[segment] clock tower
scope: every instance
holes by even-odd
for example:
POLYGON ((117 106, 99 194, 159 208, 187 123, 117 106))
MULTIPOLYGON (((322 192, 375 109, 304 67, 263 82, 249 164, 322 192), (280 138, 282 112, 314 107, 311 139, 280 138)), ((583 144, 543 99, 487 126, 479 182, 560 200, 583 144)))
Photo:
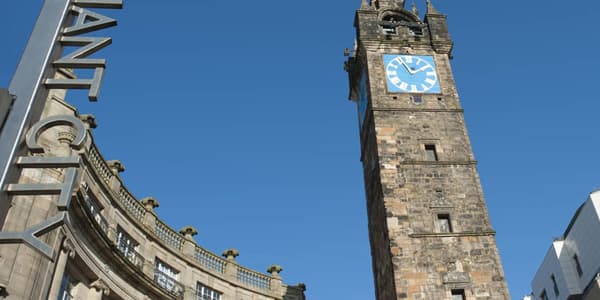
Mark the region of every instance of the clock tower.
POLYGON ((406 9, 403 0, 364 0, 355 17, 357 39, 354 51, 346 51, 349 57, 345 65, 350 81, 350 99, 357 104, 361 149, 366 195, 372 258, 377 300, 414 299, 427 300, 510 299, 495 239, 495 232, 491 225, 481 187, 475 159, 473 155, 450 65, 453 43, 447 29, 446 16, 437 11, 431 2, 427 0, 427 10, 422 20, 414 4, 412 9, 406 9))

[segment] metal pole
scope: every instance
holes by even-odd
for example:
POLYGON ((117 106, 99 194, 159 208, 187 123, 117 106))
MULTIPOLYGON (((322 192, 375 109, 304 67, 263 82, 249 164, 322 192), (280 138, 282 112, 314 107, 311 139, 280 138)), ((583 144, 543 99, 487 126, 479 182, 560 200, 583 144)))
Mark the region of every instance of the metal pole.
POLYGON ((30 124, 39 119, 48 95, 48 90, 44 87, 43 80, 54 76, 54 70, 50 63, 61 56, 62 48, 58 42, 63 25, 70 21, 69 8, 72 0, 45 0, 40 14, 9 87, 9 91, 16 99, 9 113, 5 124, 0 133, 0 227, 3 223, 8 205, 5 190, 6 185, 17 178, 18 169, 14 167, 14 159, 22 149, 24 134, 30 124))

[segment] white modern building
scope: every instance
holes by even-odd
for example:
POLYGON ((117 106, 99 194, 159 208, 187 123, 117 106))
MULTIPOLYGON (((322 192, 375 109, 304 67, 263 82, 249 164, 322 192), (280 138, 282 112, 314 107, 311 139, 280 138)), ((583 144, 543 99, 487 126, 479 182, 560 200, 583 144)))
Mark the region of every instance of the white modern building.
POLYGON ((531 284, 532 288, 532 296, 528 299, 537 300, 568 300, 579 299, 583 300, 600 299, 600 239, 598 239, 600 232, 600 189, 591 193, 588 199, 575 213, 562 238, 555 240, 550 248, 536 274, 531 284))

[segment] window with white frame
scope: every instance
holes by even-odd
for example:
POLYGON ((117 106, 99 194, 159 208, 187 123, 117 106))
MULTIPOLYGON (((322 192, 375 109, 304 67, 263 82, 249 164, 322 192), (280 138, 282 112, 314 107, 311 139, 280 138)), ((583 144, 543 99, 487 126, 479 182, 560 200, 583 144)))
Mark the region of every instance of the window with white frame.
POLYGON ((85 202, 92 217, 100 226, 105 233, 106 233, 108 229, 108 225, 106 221, 100 212, 101 208, 97 201, 90 196, 89 188, 85 187, 84 186, 85 192, 85 202))
POLYGON ((157 283, 162 287, 172 292, 177 292, 178 287, 177 283, 179 272, 172 267, 163 262, 156 257, 155 262, 154 278, 156 283, 157 283))
POLYGON ((137 264, 138 260, 137 248, 139 247, 139 244, 120 227, 117 227, 117 246, 120 252, 132 263, 137 264))
POLYGON ((198 282, 197 284, 196 295, 196 300, 221 300, 221 293, 204 285, 203 284, 198 282))

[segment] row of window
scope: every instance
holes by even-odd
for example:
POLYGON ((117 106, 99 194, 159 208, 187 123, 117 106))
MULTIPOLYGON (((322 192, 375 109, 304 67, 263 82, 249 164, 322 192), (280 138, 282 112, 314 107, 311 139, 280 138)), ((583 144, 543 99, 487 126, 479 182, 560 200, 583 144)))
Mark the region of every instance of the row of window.
MULTIPOLYGON (((583 272, 581 264, 579 258, 577 254, 574 254, 572 258, 576 271, 579 277, 583 276, 583 272)), ((555 275, 551 274, 550 278, 551 280, 554 293, 554 294, 557 298, 560 294, 555 275)), ((547 295, 546 289, 543 289, 540 295, 540 299, 543 300, 549 300, 548 293, 547 295)))
MULTIPOLYGON (((155 277, 156 282, 164 288, 170 291, 175 291, 176 288, 175 281, 177 274, 172 268, 157 260, 156 267, 162 270, 156 281, 156 274, 155 277)), ((196 300, 221 300, 222 293, 208 287, 198 281, 196 288, 196 300)), ((57 300, 72 300, 73 298, 72 294, 73 282, 70 276, 66 272, 62 279, 60 288, 57 300)))
MULTIPOLYGON (((169 292, 178 295, 183 293, 183 287, 178 283, 179 275, 179 271, 155 257, 154 264, 154 282, 169 292)), ((118 251, 130 262, 139 267, 143 266, 143 259, 138 251, 140 244, 119 226, 117 228, 117 238, 116 242, 118 251)), ((198 281, 196 289, 196 300, 220 300, 222 293, 212 289, 203 284, 198 281)), ((61 290, 59 294, 58 300, 70 300, 71 281, 66 274, 61 283, 61 290)), ((100 213, 99 207, 91 197, 86 197, 88 208, 95 220, 99 223, 100 218, 106 224, 100 213)))
MULTIPOLYGON (((174 294, 178 294, 178 295, 183 293, 183 288, 178 282, 179 273, 180 272, 163 262, 158 259, 155 259, 155 282, 168 291, 174 294)), ((198 281, 196 288, 196 300, 220 300, 222 293, 219 292, 199 282, 198 281)))

